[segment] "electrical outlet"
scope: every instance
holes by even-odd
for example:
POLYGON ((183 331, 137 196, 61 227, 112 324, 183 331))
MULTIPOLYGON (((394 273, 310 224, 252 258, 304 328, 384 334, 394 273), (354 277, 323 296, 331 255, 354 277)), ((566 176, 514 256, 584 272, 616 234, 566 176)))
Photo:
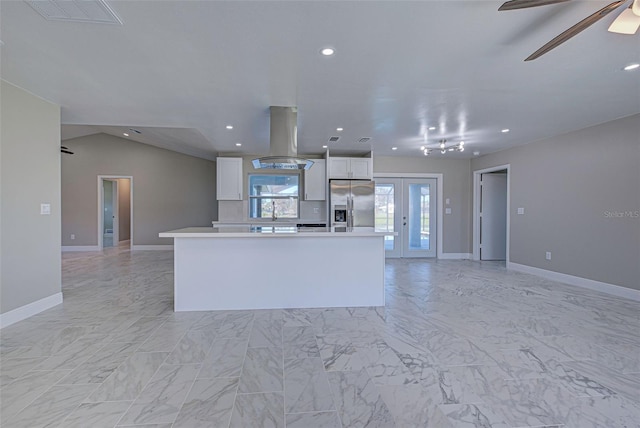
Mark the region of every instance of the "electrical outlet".
POLYGON ((317 207, 314 207, 313 210, 315 214, 318 214, 320 211, 321 210, 317 207))
POLYGON ((71 234, 70 237, 71 240, 75 240, 75 234, 71 234))
POLYGON ((523 215, 524 213, 524 209, 525 208, 521 207, 517 209, 517 214, 519 215, 523 215))
POLYGON ((51 205, 47 203, 44 203, 40 204, 40 214, 43 215, 50 215, 51 213, 51 205))
POLYGON ((551 252, 547 251, 545 256, 546 260, 551 260, 551 252))

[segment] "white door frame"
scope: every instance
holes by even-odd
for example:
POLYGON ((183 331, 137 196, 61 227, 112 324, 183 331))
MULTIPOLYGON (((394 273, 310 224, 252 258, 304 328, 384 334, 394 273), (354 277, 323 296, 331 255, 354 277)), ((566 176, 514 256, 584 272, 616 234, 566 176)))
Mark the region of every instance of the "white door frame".
MULTIPOLYGON (((130 187, 130 244, 130 248, 133 248, 133 180, 133 176, 109 175, 97 175, 98 201, 98 225, 97 229, 98 239, 98 247, 101 251, 103 248, 103 240, 104 208, 104 194, 103 181, 110 181, 118 179, 129 179, 130 187)), ((115 227, 114 225, 114 246, 118 247, 115 238, 120 234, 116 234, 115 227)), ((118 208, 117 201, 114 204, 114 210, 118 208)))
POLYGON ((510 258, 510 214, 511 210, 510 205, 510 180, 511 176, 510 171, 510 164, 497 166, 473 171, 473 260, 478 261, 480 260, 480 183, 482 174, 487 173, 506 170, 507 172, 507 196, 506 235, 506 265, 509 266, 510 258))
POLYGON ((442 221, 444 213, 443 200, 443 173, 378 173, 374 175, 374 179, 379 178, 432 178, 436 179, 437 193, 437 208, 436 223, 437 233, 436 258, 441 258, 443 245, 443 223, 442 221))

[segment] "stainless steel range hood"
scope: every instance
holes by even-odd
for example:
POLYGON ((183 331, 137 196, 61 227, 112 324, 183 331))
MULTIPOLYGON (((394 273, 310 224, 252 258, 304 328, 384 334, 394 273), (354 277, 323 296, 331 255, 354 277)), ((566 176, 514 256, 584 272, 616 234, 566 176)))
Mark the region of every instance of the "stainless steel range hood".
POLYGON ((257 158, 252 161, 253 165, 255 169, 291 169, 296 170, 309 169, 313 166, 314 162, 297 156, 297 107, 292 107, 270 106, 270 151, 269 156, 257 158))

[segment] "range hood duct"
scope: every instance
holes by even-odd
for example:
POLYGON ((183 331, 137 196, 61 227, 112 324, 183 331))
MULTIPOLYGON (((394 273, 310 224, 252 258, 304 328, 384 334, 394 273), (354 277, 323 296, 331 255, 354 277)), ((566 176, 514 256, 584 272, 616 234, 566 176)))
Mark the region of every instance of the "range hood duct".
POLYGON ((298 170, 309 169, 313 166, 314 162, 297 156, 297 107, 292 107, 270 106, 270 151, 269 156, 257 158, 252 161, 254 169, 277 169, 298 170))

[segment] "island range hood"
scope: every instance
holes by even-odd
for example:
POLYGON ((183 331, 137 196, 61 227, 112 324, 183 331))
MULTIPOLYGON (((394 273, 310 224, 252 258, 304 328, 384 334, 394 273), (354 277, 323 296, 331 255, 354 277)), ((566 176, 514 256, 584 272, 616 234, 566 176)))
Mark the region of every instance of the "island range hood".
POLYGON ((252 160, 254 169, 277 169, 298 170, 309 169, 313 166, 314 162, 308 159, 302 158, 297 156, 297 107, 270 106, 270 151, 269 156, 262 157, 252 160))

